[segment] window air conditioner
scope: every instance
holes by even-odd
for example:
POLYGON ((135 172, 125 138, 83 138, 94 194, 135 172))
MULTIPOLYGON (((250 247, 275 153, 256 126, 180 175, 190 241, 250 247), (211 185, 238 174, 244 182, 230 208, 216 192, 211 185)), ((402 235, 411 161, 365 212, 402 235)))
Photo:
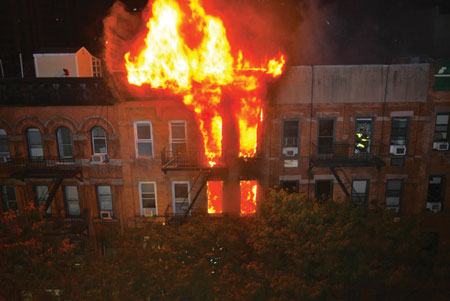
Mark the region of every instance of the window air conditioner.
POLYGON ((426 204, 426 208, 429 210, 434 212, 435 213, 436 213, 441 210, 441 203, 439 202, 427 202, 426 204))
POLYGON ((406 146, 404 145, 391 145, 390 148, 390 153, 396 155, 405 155, 406 153, 406 146))
POLYGON ((109 158, 107 154, 93 154, 91 160, 91 164, 101 164, 109 161, 109 158))
POLYGON ((449 150, 449 143, 447 142, 434 142, 433 145, 433 149, 438 150, 449 150))
POLYGON ((143 215, 146 217, 152 217, 154 216, 154 212, 153 209, 148 208, 144 208, 143 211, 143 215))
POLYGON ((390 206, 386 207, 386 211, 390 211, 396 214, 400 213, 399 212, 399 207, 397 206, 391 206, 389 207, 390 206))
POLYGON ((290 156, 288 157, 296 156, 298 153, 298 148, 296 147, 284 147, 282 152, 284 156, 290 156))
POLYGON ((112 219, 111 211, 100 211, 100 215, 101 219, 109 220, 112 219))
POLYGON ((4 156, 5 157, 0 157, 0 164, 3 163, 7 163, 8 161, 8 157, 4 156))

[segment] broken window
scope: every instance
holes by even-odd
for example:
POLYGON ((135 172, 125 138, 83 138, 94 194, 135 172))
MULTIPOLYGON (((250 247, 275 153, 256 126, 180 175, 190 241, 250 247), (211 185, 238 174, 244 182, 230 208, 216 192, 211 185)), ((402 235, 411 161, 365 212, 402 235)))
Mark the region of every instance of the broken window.
POLYGON ((15 190, 13 185, 7 185, 3 186, 0 186, 1 194, 3 202, 3 209, 6 210, 13 210, 18 211, 18 204, 16 198, 15 190))
POLYGON ((135 131, 136 143, 137 157, 148 157, 153 156, 153 144, 152 127, 152 123, 148 121, 140 121, 135 123, 135 131))
POLYGON ((373 119, 371 118, 356 118, 356 124, 355 147, 355 153, 370 153, 371 149, 371 144, 373 128, 373 119))
MULTIPOLYGON (((35 196, 36 200, 35 201, 37 206, 42 206, 48 198, 49 196, 49 190, 47 185, 36 185, 35 188, 35 196)), ((52 212, 51 204, 48 208, 46 214, 51 216, 52 212)))

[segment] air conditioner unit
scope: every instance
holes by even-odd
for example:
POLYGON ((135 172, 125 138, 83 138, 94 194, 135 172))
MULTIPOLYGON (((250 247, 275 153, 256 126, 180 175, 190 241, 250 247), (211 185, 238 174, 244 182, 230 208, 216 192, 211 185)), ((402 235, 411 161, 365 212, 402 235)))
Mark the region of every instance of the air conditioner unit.
POLYGON ((91 164, 100 164, 105 163, 109 161, 109 158, 107 154, 93 154, 91 160, 91 164))
POLYGON ((113 218, 112 217, 111 211, 100 211, 100 215, 101 219, 109 220, 113 218))
POLYGON ((435 213, 436 213, 441 210, 441 203, 439 202, 427 202, 426 204, 426 208, 429 210, 434 212, 435 213))
POLYGON ((390 153, 396 155, 405 155, 407 149, 405 145, 391 145, 390 148, 390 153))
POLYGON ((390 206, 392 207, 387 206, 385 209, 387 210, 385 211, 390 211, 396 214, 400 213, 399 212, 399 207, 397 206, 390 206))
POLYGON ((433 149, 438 150, 449 150, 449 143, 447 142, 434 142, 433 145, 433 149))
POLYGON ((143 215, 146 217, 153 217, 154 215, 154 210, 149 208, 144 208, 143 211, 143 215))
POLYGON ((9 161, 8 157, 4 156, 5 157, 0 157, 0 163, 7 163, 9 161))
POLYGON ((298 148, 296 147, 284 147, 282 151, 283 155, 286 156, 290 157, 295 156, 298 154, 298 148))

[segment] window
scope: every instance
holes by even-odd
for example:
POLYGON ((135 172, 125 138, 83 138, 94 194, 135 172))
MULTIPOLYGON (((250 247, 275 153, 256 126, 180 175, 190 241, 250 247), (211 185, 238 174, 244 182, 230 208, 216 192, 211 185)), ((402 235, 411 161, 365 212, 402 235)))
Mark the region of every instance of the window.
POLYGON ((318 154, 331 154, 333 153, 334 131, 334 120, 332 119, 321 119, 320 121, 319 119, 318 140, 318 154))
POLYGON ((143 121, 139 122, 135 122, 135 130, 137 157, 146 157, 153 156, 153 151, 152 130, 152 126, 151 122, 143 121))
POLYGON ((355 146, 355 153, 370 153, 371 149, 371 143, 373 131, 373 119, 371 118, 356 118, 356 123, 355 146))
POLYGON ((107 138, 106 131, 101 127, 97 126, 91 129, 91 135, 93 151, 93 154, 107 154, 107 138))
POLYGON ((407 147, 408 143, 409 119, 410 118, 406 118, 394 117, 391 121, 391 132, 390 143, 391 147, 390 152, 391 153, 397 154, 396 149, 391 146, 403 146, 407 147))
POLYGON ((101 75, 101 65, 100 60, 96 59, 97 58, 92 58, 92 69, 93 77, 100 77, 101 75))
POLYGON ((113 216, 113 204, 112 200, 111 187, 106 185, 100 185, 102 186, 97 186, 97 199, 98 197, 100 216, 102 211, 106 211, 110 213, 111 216, 113 216))
POLYGON ((153 215, 157 215, 156 198, 156 184, 153 182, 140 182, 139 185, 139 190, 141 206, 141 215, 146 215, 144 211, 145 210, 151 210, 153 213, 153 215))
MULTIPOLYGON (((35 194, 36 199, 36 203, 38 206, 42 206, 48 198, 49 197, 49 193, 48 186, 46 185, 37 185, 35 186, 35 190, 36 196, 35 194)), ((52 211, 51 206, 51 204, 48 208, 46 213, 47 215, 51 215, 52 211)))
POLYGON ((9 150, 8 139, 6 131, 4 129, 0 129, 0 164, 6 161, 10 158, 10 152, 9 150))
POLYGON ((3 209, 6 210, 13 210, 18 211, 18 203, 17 203, 15 191, 14 186, 10 185, 6 185, 8 186, 0 186, 2 199, 3 199, 3 209))
POLYGON ((69 160, 67 161, 73 160, 74 154, 72 135, 71 131, 67 128, 65 127, 61 127, 57 129, 57 139, 59 156, 61 161, 62 161, 69 160))
POLYGON ((81 212, 80 207, 79 197, 78 193, 77 186, 73 185, 74 186, 63 186, 64 196, 65 201, 66 205, 66 211, 68 216, 80 216, 81 212))
POLYGON ((353 180, 352 185, 352 200, 355 204, 362 205, 366 205, 367 203, 369 187, 369 180, 353 180))
POLYGON ((280 183, 280 188, 288 193, 298 193, 299 191, 299 181, 297 180, 281 180, 280 183))
POLYGON ((180 214, 185 213, 188 209, 190 204, 189 191, 189 182, 172 182, 173 205, 175 215, 176 214, 180 214))
POLYGON ((42 160, 44 156, 42 141, 41 134, 38 128, 28 128, 27 131, 27 141, 30 159, 35 160, 42 160))
POLYGON ((398 213, 400 209, 402 193, 403 185, 403 181, 401 180, 387 180, 386 189, 386 209, 389 210, 393 210, 397 213, 398 213))
POLYGON ((186 128, 186 122, 184 121, 170 121, 170 143, 171 151, 174 153, 186 153, 187 149, 186 128))
POLYGON ((438 211, 442 209, 443 202, 445 194, 444 193, 444 187, 445 178, 442 176, 430 176, 429 179, 429 183, 427 197, 427 209, 434 210, 431 206, 436 205, 440 208, 435 209, 438 211))
POLYGON ((295 119, 293 120, 283 120, 283 129, 282 146, 285 147, 297 147, 298 149, 299 143, 298 144, 299 137, 299 120, 295 119))
POLYGON ((332 198, 333 196, 333 180, 316 180, 315 185, 315 197, 318 199, 323 200, 327 200, 332 198))
POLYGON ((438 114, 436 117, 435 129, 434 138, 433 149, 438 150, 447 150, 449 149, 448 145, 449 139, 449 118, 450 114, 438 114))

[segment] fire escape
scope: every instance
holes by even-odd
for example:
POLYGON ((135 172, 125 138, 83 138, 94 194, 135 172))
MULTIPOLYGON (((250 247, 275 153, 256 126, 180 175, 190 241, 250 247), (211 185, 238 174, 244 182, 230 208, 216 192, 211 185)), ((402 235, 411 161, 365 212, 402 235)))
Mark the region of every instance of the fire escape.
MULTIPOLYGON (((58 189, 64 179, 75 178, 82 182, 82 167, 79 160, 71 159, 61 159, 57 157, 37 157, 33 158, 10 158, 7 163, 2 164, 2 169, 6 171, 10 178, 18 179, 24 182, 27 179, 50 179, 52 180, 48 187, 48 195, 44 202, 43 201, 44 212, 46 212, 50 206, 52 201, 55 196, 58 189)), ((87 224, 82 221, 83 226, 80 232, 84 231, 87 224)), ((70 222, 72 224, 72 218, 70 222)))
POLYGON ((169 214, 169 210, 172 205, 168 205, 165 211, 166 223, 169 224, 182 224, 191 213, 194 206, 209 179, 227 172, 227 170, 222 161, 218 162, 218 164, 212 167, 207 164, 203 151, 186 151, 180 152, 166 151, 164 148, 161 153, 162 163, 162 170, 166 175, 168 172, 183 171, 196 171, 198 173, 188 192, 187 196, 182 203, 181 206, 185 212, 169 214))
POLYGON ((326 167, 330 169, 346 196, 350 196, 351 192, 348 191, 342 178, 351 185, 351 182, 344 169, 346 167, 376 167, 377 170, 386 165, 380 156, 382 149, 382 144, 371 144, 366 152, 362 152, 355 149, 355 145, 346 143, 334 143, 331 145, 316 145, 315 155, 311 159, 310 170, 315 167, 326 167))

